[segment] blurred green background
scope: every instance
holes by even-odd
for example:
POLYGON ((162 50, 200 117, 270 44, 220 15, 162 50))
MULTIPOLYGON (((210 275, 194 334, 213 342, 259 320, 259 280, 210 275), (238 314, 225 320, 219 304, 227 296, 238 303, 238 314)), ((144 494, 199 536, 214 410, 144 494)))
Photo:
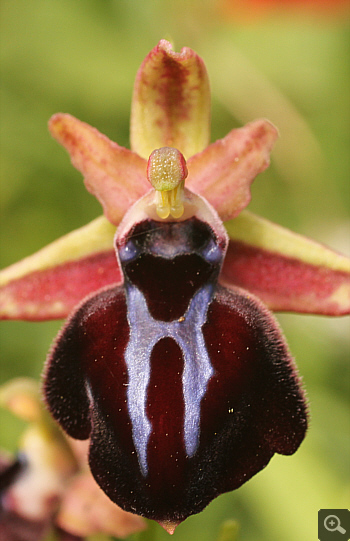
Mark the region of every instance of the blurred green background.
MULTIPOLYGON (((281 136, 272 157, 272 166, 255 181, 250 209, 264 216, 344 252, 349 252, 349 185, 350 113, 349 10, 337 10, 337 2, 329 0, 330 11, 300 1, 293 9, 282 1, 266 9, 263 0, 243 3, 247 9, 235 10, 233 1, 195 0, 50 0, 1 0, 1 267, 6 266, 35 251, 63 234, 83 225, 101 213, 100 206, 84 189, 80 174, 71 166, 68 156, 48 135, 47 121, 54 112, 68 112, 97 128, 121 145, 128 146, 130 101, 135 74, 142 60, 161 38, 171 38, 177 50, 186 45, 196 50, 206 62, 212 87, 212 140, 222 137, 232 128, 259 117, 267 117, 279 127, 281 136)), ((234 519, 240 522, 239 541, 307 541, 317 538, 317 511, 321 508, 347 508, 350 501, 349 318, 330 318, 283 314, 278 316, 302 374, 310 403, 311 420, 309 434, 298 452, 292 457, 275 456, 268 467, 239 490, 219 497, 201 514, 188 519, 174 534, 173 541, 214 541, 224 520, 234 519)), ((39 379, 46 353, 62 322, 35 323, 3 322, 0 327, 1 335, 0 384, 15 376, 32 376, 39 379)), ((23 426, 9 414, 1 412, 0 445, 13 451, 23 426)), ((168 539, 168 535, 158 526, 152 535, 155 541, 168 539)))

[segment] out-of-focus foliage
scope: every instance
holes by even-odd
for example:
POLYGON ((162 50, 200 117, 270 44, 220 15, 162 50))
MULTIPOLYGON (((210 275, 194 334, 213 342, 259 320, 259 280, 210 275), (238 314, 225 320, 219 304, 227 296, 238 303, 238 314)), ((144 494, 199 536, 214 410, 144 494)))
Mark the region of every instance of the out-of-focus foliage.
MULTIPOLYGON (((291 10, 280 2, 278 13, 271 9, 261 17, 229 15, 222 2, 203 0, 164 2, 160 0, 51 0, 3 0, 1 4, 1 201, 2 211, 1 266, 5 266, 35 251, 61 235, 86 223, 101 213, 98 203, 84 189, 80 176, 70 164, 67 156, 48 134, 46 125, 50 116, 57 111, 68 112, 96 127, 121 145, 128 146, 130 101, 135 74, 145 55, 163 37, 172 39, 177 50, 186 45, 196 50, 205 60, 210 77, 213 97, 212 140, 224 136, 231 128, 258 117, 267 117, 280 128, 281 138, 272 157, 272 166, 255 181, 250 209, 264 216, 345 252, 349 251, 348 229, 350 120, 349 19, 345 11, 332 14, 318 13, 316 3, 308 10, 291 10)), ((349 319, 282 315, 280 319, 304 379, 310 403, 311 419, 309 435, 293 457, 274 457, 269 467, 236 492, 219 497, 201 514, 189 519, 175 531, 174 540, 212 541, 217 538, 220 526, 225 520, 234 519, 240 523, 238 541, 288 541, 317 539, 317 509, 346 507, 350 495, 349 454, 349 319)), ((61 322, 39 323, 3 322, 1 326, 1 350, 0 383, 19 375, 39 378, 47 350, 61 322)), ((0 412, 0 445, 13 451, 22 428, 10 415, 0 412)), ((152 533, 152 541, 168 539, 168 535, 157 525, 152 533)))

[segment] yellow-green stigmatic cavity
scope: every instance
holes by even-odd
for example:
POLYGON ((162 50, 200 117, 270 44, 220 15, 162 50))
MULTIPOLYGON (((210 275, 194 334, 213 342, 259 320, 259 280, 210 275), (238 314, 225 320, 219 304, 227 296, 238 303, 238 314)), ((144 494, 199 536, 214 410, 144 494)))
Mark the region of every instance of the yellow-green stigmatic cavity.
POLYGON ((174 148, 170 147, 163 147, 153 151, 149 157, 147 169, 147 176, 149 181, 156 191, 156 210, 157 214, 160 218, 165 219, 170 215, 176 219, 181 217, 184 213, 183 196, 184 181, 188 173, 185 160, 181 152, 174 148))

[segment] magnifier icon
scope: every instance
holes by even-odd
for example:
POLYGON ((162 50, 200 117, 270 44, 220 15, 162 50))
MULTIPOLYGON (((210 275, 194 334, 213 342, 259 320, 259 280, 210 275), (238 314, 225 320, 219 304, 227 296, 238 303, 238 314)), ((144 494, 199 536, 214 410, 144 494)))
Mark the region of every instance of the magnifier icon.
POLYGON ((346 530, 342 527, 340 523, 340 519, 335 515, 329 515, 325 518, 324 522, 324 526, 327 530, 331 532, 338 531, 342 534, 346 534, 346 530))

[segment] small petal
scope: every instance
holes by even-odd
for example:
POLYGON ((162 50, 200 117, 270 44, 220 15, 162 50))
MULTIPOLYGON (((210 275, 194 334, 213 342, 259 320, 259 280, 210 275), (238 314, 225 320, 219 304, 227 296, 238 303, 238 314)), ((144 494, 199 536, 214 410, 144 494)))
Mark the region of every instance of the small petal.
POLYGON ((11 468, 0 475, 1 507, 0 525, 2 517, 6 520, 14 514, 23 519, 33 524, 42 525, 48 525, 56 511, 59 500, 65 489, 67 479, 76 472, 77 464, 64 436, 43 406, 37 383, 29 379, 16 379, 9 382, 0 388, 0 403, 22 418, 32 421, 23 433, 19 442, 19 452, 17 460, 11 468), (27 404, 30 413, 23 411, 27 404))
POLYGON ((187 164, 189 174, 187 184, 190 189, 206 198, 215 208, 222 220, 228 220, 235 217, 247 206, 251 199, 250 186, 255 177, 268 167, 271 150, 278 136, 278 131, 269 121, 262 119, 250 123, 241 128, 233 130, 224 138, 208 146, 203 152, 192 157, 187 164))
POLYGON ((230 241, 220 280, 225 286, 237 285, 251 291, 264 301, 270 309, 277 311, 289 311, 338 316, 350 313, 350 259, 335 252, 324 246, 244 210, 239 217, 225 224, 229 233, 230 241))
POLYGON ((16 479, 26 467, 26 463, 23 457, 12 458, 7 452, 0 448, 0 499, 5 491, 14 483, 16 479))
POLYGON ((55 319, 66 317, 75 305, 89 293, 109 284, 121 281, 121 275, 113 249, 113 240, 115 229, 104 217, 100 217, 89 224, 62 237, 38 252, 7 268, 0 272, 0 319, 42 320, 55 319))
POLYGON ((119 538, 123 538, 146 528, 146 523, 141 517, 124 511, 113 503, 100 488, 96 483, 88 469, 86 473, 80 474, 71 482, 61 503, 59 511, 55 522, 64 529, 78 536, 84 537, 92 535, 105 533, 119 538))
POLYGON ((56 114, 51 119, 49 124, 50 132, 66 149, 69 153, 73 164, 84 176, 86 188, 99 200, 103 207, 105 215, 110 222, 117 225, 129 207, 140 197, 149 190, 146 174, 147 163, 135 153, 111 141, 105 136, 87 124, 67 114, 56 114))
POLYGON ((146 160, 153 150, 161 147, 168 146, 178 148, 186 159, 204 149, 208 145, 210 134, 210 94, 208 78, 205 66, 200 57, 190 48, 184 47, 179 54, 174 52, 170 43, 165 40, 161 40, 145 59, 137 74, 134 89, 131 116, 131 148, 146 160))
POLYGON ((56 535, 57 541, 85 541, 82 537, 78 536, 76 536, 60 528, 55 527, 54 531, 56 535))
POLYGON ((36 381, 29 378, 15 378, 4 384, 0 388, 0 406, 10 411, 18 417, 27 421, 39 421, 42 415, 42 402, 40 399, 39 385, 36 381))
POLYGON ((0 517, 0 537, 1 541, 45 541, 49 532, 49 519, 42 521, 31 521, 21 516, 14 512, 7 512, 0 517))
POLYGON ((17 512, 22 516, 34 521, 40 521, 45 520, 56 511, 58 502, 64 492, 66 484, 68 478, 75 473, 76 465, 68 448, 64 443, 62 435, 58 432, 54 435, 38 425, 29 427, 22 436, 21 447, 21 452, 25 458, 27 466, 22 473, 2 497, 3 506, 5 510, 17 512))

